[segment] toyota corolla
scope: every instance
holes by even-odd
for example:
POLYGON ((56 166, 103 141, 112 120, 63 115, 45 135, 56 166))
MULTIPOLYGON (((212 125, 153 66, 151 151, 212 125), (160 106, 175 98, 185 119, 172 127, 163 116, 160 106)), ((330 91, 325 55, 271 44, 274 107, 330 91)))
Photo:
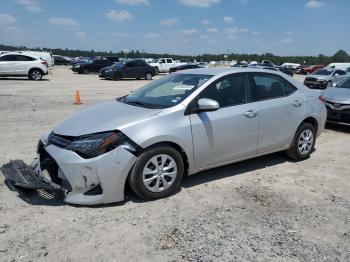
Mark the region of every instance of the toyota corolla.
POLYGON ((77 112, 40 139, 38 146, 38 158, 34 161, 32 170, 26 170, 26 179, 22 179, 24 170, 18 167, 19 163, 13 162, 1 169, 10 183, 22 188, 43 189, 63 192, 64 200, 69 203, 90 205, 123 201, 126 182, 141 199, 151 200, 166 197, 176 192, 180 186, 183 175, 191 175, 201 171, 239 161, 279 151, 286 151, 288 156, 295 160, 306 160, 313 151, 317 137, 324 128, 327 113, 323 100, 316 91, 310 89, 285 74, 268 70, 244 68, 210 68, 181 71, 167 76, 150 83, 128 95, 91 106, 77 112))

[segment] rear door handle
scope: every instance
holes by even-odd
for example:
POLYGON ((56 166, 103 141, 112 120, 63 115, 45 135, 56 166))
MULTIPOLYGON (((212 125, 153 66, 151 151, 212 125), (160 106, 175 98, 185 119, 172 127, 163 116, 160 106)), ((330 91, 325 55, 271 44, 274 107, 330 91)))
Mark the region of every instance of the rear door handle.
POLYGON ((254 110, 250 110, 246 112, 245 111, 244 116, 246 116, 248 118, 253 118, 257 116, 258 112, 254 110))
POLYGON ((302 105, 303 101, 299 100, 295 101, 292 103, 294 107, 300 107, 302 105))

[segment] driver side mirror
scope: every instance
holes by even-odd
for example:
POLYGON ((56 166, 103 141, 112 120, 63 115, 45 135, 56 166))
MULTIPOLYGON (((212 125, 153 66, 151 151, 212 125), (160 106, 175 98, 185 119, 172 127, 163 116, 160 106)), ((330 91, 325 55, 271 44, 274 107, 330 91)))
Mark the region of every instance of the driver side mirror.
POLYGON ((339 74, 337 73, 335 73, 334 76, 339 76, 339 74))
POLYGON ((211 111, 215 111, 219 109, 219 103, 216 101, 211 99, 205 98, 203 98, 198 100, 198 111, 200 112, 211 111))

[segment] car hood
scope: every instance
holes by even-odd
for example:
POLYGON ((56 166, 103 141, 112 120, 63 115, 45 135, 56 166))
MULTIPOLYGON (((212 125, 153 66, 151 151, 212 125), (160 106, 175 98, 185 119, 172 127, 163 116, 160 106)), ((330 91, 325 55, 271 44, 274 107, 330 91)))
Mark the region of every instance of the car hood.
POLYGON ((158 113, 163 109, 152 109, 134 106, 122 103, 115 100, 111 100, 88 107, 75 113, 53 129, 54 133, 65 136, 78 136, 95 133, 114 130, 121 130, 125 127, 137 122, 146 120, 158 113))
POLYGON ((334 102, 345 103, 350 103, 350 89, 333 87, 328 89, 324 92, 324 96, 326 100, 329 100, 334 102))
POLYGON ((331 77, 331 75, 316 75, 312 74, 307 77, 308 78, 312 77, 311 78, 323 79, 327 79, 331 77))

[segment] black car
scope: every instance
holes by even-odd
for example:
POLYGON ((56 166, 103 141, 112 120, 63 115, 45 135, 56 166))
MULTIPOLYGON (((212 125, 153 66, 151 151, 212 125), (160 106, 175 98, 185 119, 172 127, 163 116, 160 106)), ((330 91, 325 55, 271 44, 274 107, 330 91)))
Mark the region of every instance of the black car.
POLYGON ((54 60, 54 64, 57 65, 69 65, 71 61, 64 57, 57 55, 53 55, 54 60))
POLYGON ((103 68, 107 66, 111 66, 113 63, 112 61, 105 59, 94 59, 90 60, 84 61, 83 62, 75 64, 72 67, 72 71, 80 74, 82 73, 87 74, 91 72, 99 72, 100 69, 103 68))
POLYGON ((112 79, 117 80, 125 78, 134 78, 139 79, 144 78, 148 80, 149 80, 153 79, 151 78, 156 75, 156 70, 151 66, 143 60, 133 60, 129 61, 125 61, 116 63, 111 66, 102 68, 99 72, 99 77, 101 78, 112 79))
POLYGON ((186 65, 181 65, 176 67, 170 68, 169 73, 173 73, 173 72, 185 70, 190 69, 201 68, 203 67, 196 64, 184 64, 186 65))

